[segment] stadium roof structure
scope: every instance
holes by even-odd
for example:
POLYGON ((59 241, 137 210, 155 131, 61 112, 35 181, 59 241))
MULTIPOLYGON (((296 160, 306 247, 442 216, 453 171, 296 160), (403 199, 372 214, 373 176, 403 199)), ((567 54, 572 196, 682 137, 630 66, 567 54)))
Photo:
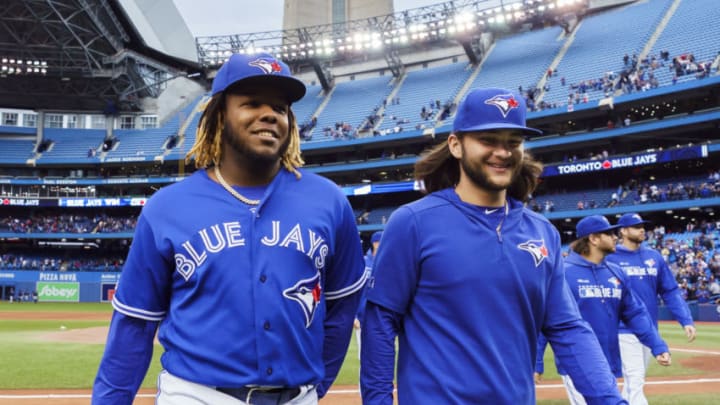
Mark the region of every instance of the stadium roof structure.
POLYGON ((128 111, 139 111, 139 101, 144 97, 157 97, 164 83, 172 78, 197 72, 199 66, 194 62, 168 55, 147 46, 118 0, 4 0, 0 12, 0 106, 27 109, 65 111, 95 111, 112 114, 128 111))
POLYGON ((589 6, 589 0, 453 0, 386 15, 338 23, 305 27, 295 29, 220 36, 209 36, 196 38, 199 63, 208 68, 221 65, 232 53, 246 53, 265 52, 273 54, 292 65, 310 64, 317 74, 320 82, 326 90, 330 87, 331 75, 324 67, 325 62, 351 61, 358 57, 384 57, 393 76, 400 76, 404 67, 399 52, 417 46, 459 43, 472 63, 479 63, 484 52, 480 43, 480 34, 487 32, 511 32, 526 24, 566 24, 568 19, 586 11, 589 6))

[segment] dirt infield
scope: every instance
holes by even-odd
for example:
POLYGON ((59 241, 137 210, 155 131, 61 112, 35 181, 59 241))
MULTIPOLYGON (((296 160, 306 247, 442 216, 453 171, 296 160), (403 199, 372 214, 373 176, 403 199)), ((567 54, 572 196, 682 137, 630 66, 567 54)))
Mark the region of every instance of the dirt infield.
MULTIPOLYGON (((720 396, 720 351, 707 351, 689 345, 670 349, 675 352, 685 352, 696 355, 679 361, 681 365, 704 371, 701 375, 666 378, 650 378, 645 389, 647 395, 716 393, 720 396)), ((54 390, 0 390, 0 405, 67 405, 90 404, 90 390, 54 390)), ((103 343, 107 335, 107 327, 94 327, 90 328, 49 332, 38 337, 43 340, 58 342, 84 343, 89 344, 103 343)), ((109 320, 111 314, 96 312, 0 312, 0 319, 27 319, 50 320, 68 319, 81 320, 109 320)), ((323 405, 361 405, 357 386, 335 386, 319 404, 323 405)), ((538 400, 549 399, 566 399, 565 391, 559 379, 540 383, 536 389, 538 400)), ((143 389, 139 393, 133 405, 154 405, 155 390, 151 389, 143 389)))

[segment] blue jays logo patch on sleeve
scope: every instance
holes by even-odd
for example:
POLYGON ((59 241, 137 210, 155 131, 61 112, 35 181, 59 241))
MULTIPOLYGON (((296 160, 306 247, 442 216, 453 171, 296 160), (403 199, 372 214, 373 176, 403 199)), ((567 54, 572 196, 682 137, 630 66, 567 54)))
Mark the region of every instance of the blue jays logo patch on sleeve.
POLYGON ((321 298, 320 273, 318 272, 315 276, 309 279, 304 279, 297 282, 294 286, 283 291, 283 296, 299 304, 305 316, 306 324, 306 329, 310 326, 313 320, 316 309, 319 304, 321 298))
POLYGON ((249 65, 260 68, 266 74, 278 73, 282 71, 282 67, 278 62, 274 60, 269 60, 260 58, 248 63, 249 65))
POLYGON ((492 105, 496 106, 500 111, 505 119, 511 110, 519 107, 519 103, 512 94, 500 94, 502 95, 497 95, 485 101, 485 104, 492 105))
POLYGON ((534 260, 535 266, 537 267, 541 264, 543 260, 547 258, 549 254, 543 239, 538 240, 529 240, 517 245, 519 249, 526 251, 530 253, 534 260))

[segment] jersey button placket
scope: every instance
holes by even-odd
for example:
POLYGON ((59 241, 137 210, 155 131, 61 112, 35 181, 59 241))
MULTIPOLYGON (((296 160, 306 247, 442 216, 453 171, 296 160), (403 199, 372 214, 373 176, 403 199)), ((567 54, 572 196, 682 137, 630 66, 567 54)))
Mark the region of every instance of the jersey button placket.
POLYGON ((268 367, 266 370, 267 375, 272 375, 273 371, 272 367, 268 367))
POLYGON ((267 279, 267 276, 264 274, 262 274, 259 279, 259 280, 261 283, 265 283, 267 279))

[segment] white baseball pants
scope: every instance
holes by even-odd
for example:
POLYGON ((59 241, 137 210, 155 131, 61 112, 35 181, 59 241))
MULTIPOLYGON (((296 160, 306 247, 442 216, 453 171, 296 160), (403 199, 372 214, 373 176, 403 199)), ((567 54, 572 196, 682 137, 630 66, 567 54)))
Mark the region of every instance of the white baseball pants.
POLYGON ((619 335, 619 341, 622 363, 622 371, 624 382, 622 392, 622 397, 627 400, 630 405, 649 405, 643 391, 645 380, 646 371, 653 356, 650 349, 642 344, 634 334, 627 333, 623 333, 619 335))
MULTIPOLYGON (((218 391, 212 387, 191 382, 175 376, 164 370, 158 375, 158 392, 156 400, 156 405, 251 405, 251 404, 218 391)), ((285 404, 290 405, 318 405, 318 400, 316 389, 312 386, 303 386, 299 395, 285 404)))

